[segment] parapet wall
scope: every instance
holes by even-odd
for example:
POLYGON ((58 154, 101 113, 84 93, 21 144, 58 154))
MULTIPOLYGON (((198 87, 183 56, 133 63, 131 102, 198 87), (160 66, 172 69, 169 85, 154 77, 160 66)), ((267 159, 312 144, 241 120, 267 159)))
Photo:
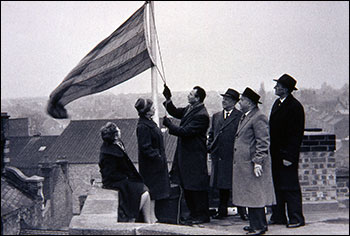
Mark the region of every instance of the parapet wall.
MULTIPOLYGON (((303 202, 306 209, 314 210, 327 208, 336 209, 338 206, 337 183, 336 166, 336 142, 335 135, 323 133, 305 132, 302 144, 299 165, 299 179, 302 190, 303 202)), ((346 190, 341 190, 348 193, 348 185, 346 190)), ((346 189, 346 186, 342 187, 346 189)))
POLYGON ((69 234, 72 235, 230 235, 230 232, 209 229, 205 229, 175 225, 163 224, 158 223, 154 224, 138 223, 118 223, 118 191, 103 189, 101 188, 101 184, 95 184, 88 193, 87 197, 80 215, 78 216, 74 216, 71 221, 69 227, 69 234))

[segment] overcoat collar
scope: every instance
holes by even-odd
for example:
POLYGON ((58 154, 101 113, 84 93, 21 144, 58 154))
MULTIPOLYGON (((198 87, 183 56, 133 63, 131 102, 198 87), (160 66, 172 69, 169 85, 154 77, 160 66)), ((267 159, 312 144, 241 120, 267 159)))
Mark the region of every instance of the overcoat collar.
POLYGON ((150 120, 144 117, 140 117, 138 121, 138 124, 143 124, 150 127, 151 128, 157 127, 157 124, 152 120, 150 120))
POLYGON ((117 156, 124 156, 126 153, 123 149, 116 144, 110 144, 104 141, 101 147, 101 153, 117 156))
POLYGON ((284 107, 286 106, 286 104, 290 103, 290 101, 294 99, 293 95, 291 94, 287 96, 283 102, 279 104, 280 100, 279 98, 277 99, 276 99, 275 103, 274 103, 271 111, 271 115, 272 115, 280 110, 284 107))
POLYGON ((238 134, 242 129, 250 120, 259 110, 259 109, 260 108, 256 107, 252 109, 249 113, 243 120, 244 121, 240 121, 238 126, 237 131, 236 133, 238 134))
POLYGON ((234 121, 237 115, 240 114, 236 108, 233 108, 233 109, 230 114, 231 115, 227 117, 229 118, 224 119, 223 116, 224 118, 224 112, 225 112, 223 109, 222 113, 221 118, 223 122, 222 121, 222 125, 220 129, 221 130, 223 129, 230 124, 230 123, 234 121))
POLYGON ((181 120, 181 124, 179 125, 182 125, 189 121, 190 121, 193 116, 193 114, 195 114, 204 108, 204 104, 202 103, 200 103, 196 105, 189 111, 187 110, 190 109, 190 106, 188 106, 185 114, 181 120))

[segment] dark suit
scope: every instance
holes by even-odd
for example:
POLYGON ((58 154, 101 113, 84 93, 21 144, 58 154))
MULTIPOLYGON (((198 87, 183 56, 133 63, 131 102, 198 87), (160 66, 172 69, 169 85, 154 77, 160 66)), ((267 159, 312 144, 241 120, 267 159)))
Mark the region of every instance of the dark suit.
POLYGON ((198 104, 190 110, 190 106, 183 108, 176 108, 171 101, 163 103, 170 115, 178 119, 182 119, 179 126, 172 124, 168 127, 169 133, 178 137, 177 146, 171 171, 170 172, 171 180, 175 183, 179 184, 184 188, 185 200, 190 211, 191 217, 205 220, 209 219, 209 208, 208 197, 209 179, 207 165, 207 148, 206 144, 207 138, 207 130, 209 126, 209 116, 203 103, 198 104))
POLYGON ((276 195, 277 205, 272 207, 272 213, 271 220, 281 223, 288 223, 285 211, 285 204, 287 204, 289 223, 304 223, 304 217, 302 211, 302 198, 298 175, 298 172, 300 148, 303 137, 305 121, 305 116, 303 106, 291 94, 279 105, 281 99, 277 99, 273 105, 270 116, 269 124, 270 126, 270 141, 271 139, 270 149, 272 160, 272 171, 276 195), (283 159, 291 162, 291 166, 285 166, 283 163, 283 159))
MULTIPOLYGON (((234 108, 226 119, 224 119, 224 110, 220 112, 213 114, 212 118, 211 127, 208 134, 208 151, 210 154, 212 161, 211 176, 210 183, 211 187, 219 189, 219 196, 220 200, 219 209, 219 214, 223 215, 227 215, 227 210, 230 193, 230 191, 232 188, 232 176, 233 154, 233 148, 235 139, 235 135, 237 130, 238 124, 243 113, 234 108)), ((245 214, 244 208, 240 207, 238 208, 239 214, 245 214)))

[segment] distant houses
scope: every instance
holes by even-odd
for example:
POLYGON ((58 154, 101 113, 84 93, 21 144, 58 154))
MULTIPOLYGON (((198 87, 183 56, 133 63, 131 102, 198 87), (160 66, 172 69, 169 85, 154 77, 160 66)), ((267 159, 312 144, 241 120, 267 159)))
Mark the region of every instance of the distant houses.
POLYGON ((310 105, 304 106, 306 115, 306 126, 312 128, 310 127, 314 127, 321 128, 325 132, 332 133, 336 135, 337 140, 342 140, 349 137, 349 104, 338 99, 336 102, 332 103, 332 112, 323 110, 322 111, 310 105))

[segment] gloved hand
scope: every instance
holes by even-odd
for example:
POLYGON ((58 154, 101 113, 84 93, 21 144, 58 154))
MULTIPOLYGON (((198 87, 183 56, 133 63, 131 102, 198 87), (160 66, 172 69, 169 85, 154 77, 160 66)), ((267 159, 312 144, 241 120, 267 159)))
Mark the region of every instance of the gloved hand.
POLYGON ((164 86, 163 94, 166 99, 166 100, 170 100, 170 99, 172 95, 170 90, 165 83, 164 86))
POLYGON ((170 119, 168 117, 164 116, 163 119, 163 125, 167 127, 169 127, 172 123, 170 119))

